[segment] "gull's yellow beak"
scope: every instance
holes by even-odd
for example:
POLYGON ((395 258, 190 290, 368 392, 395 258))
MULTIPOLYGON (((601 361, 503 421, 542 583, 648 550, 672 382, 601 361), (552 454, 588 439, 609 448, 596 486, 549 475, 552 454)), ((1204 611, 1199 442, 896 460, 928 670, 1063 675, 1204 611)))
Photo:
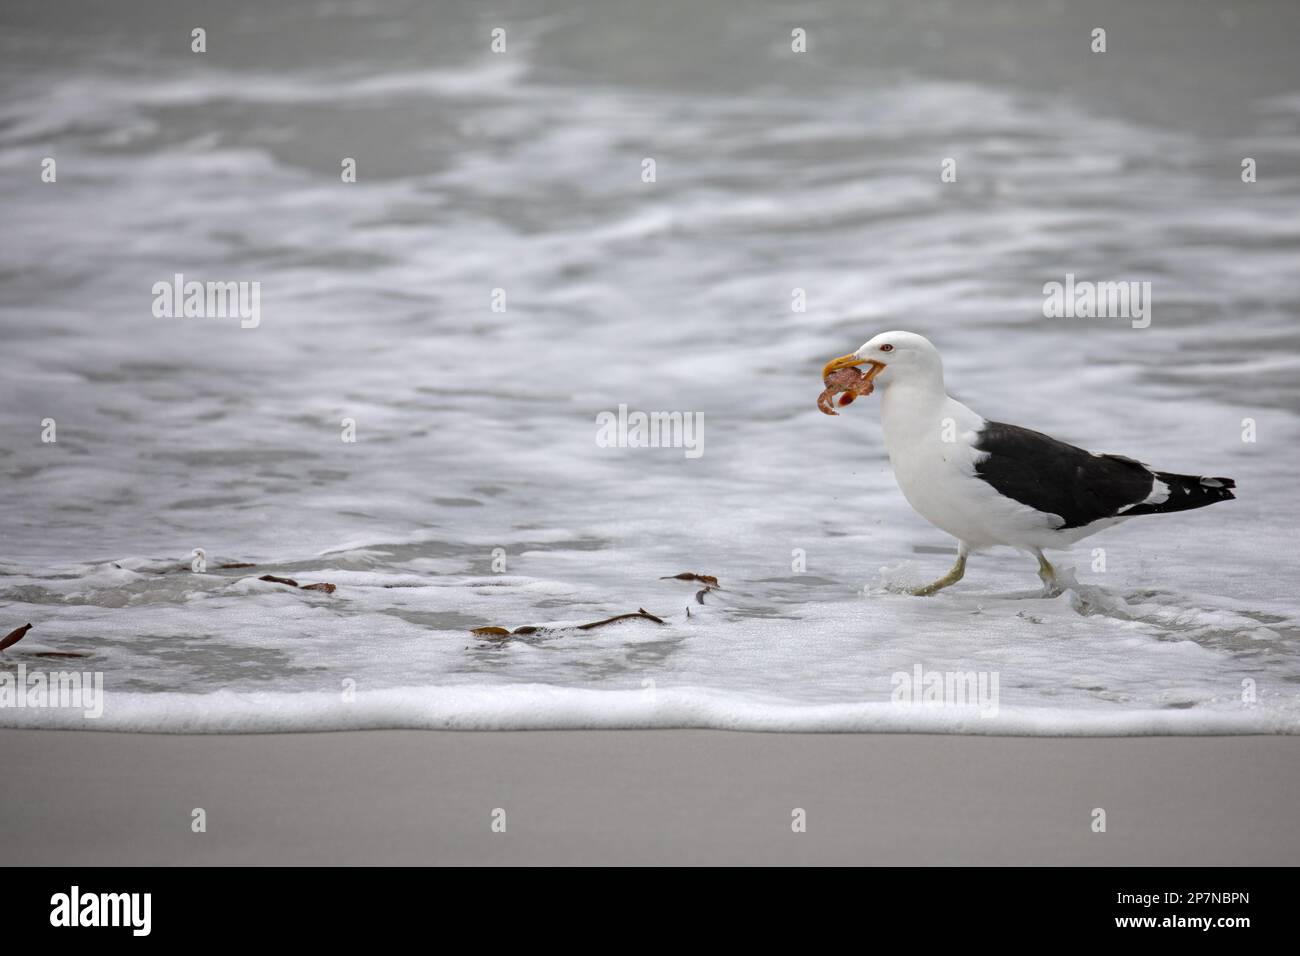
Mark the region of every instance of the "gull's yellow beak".
POLYGON ((887 366, 883 363, 873 360, 861 358, 854 354, 849 354, 833 359, 823 368, 823 380, 834 371, 849 367, 857 367, 868 364, 872 367, 864 374, 868 383, 887 366))

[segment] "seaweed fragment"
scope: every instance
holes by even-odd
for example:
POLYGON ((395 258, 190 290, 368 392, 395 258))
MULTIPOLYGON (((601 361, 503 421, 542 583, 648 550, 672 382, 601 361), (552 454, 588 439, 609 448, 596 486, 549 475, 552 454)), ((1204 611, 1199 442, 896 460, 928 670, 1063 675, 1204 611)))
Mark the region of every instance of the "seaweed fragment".
POLYGON ((663 619, 647 611, 642 607, 635 612, 631 612, 596 621, 570 627, 550 628, 531 625, 524 625, 511 630, 498 626, 485 626, 472 629, 470 633, 490 640, 501 641, 513 637, 555 633, 570 630, 590 630, 624 620, 635 619, 646 619, 662 626, 666 623, 663 619))
POLYGON ((316 591, 332 594, 336 591, 336 585, 329 583, 319 583, 303 585, 292 579, 266 574, 258 578, 258 580, 285 585, 303 590, 316 591))
POLYGON ((710 575, 700 574, 692 572, 682 572, 678 574, 667 576, 661 576, 659 580, 675 580, 694 581, 704 584, 711 589, 720 589, 720 585, 716 576, 710 575))
POLYGON ((661 576, 659 580, 679 580, 697 582, 705 586, 695 593, 695 602, 704 605, 704 595, 714 590, 722 590, 716 576, 691 572, 682 572, 676 575, 666 576, 661 576))
POLYGON ((30 622, 15 629, 0 639, 0 652, 22 640, 33 626, 30 622))

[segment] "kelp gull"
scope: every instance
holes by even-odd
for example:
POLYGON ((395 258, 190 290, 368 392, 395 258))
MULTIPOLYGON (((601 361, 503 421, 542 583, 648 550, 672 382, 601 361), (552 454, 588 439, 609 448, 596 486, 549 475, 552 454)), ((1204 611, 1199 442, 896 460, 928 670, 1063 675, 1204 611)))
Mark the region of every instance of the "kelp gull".
POLYGON ((1081 539, 1134 516, 1189 510, 1233 498, 1234 480, 1156 472, 1136 460, 1119 455, 1094 454, 1030 429, 987 420, 946 394, 940 354, 930 341, 914 332, 896 331, 878 334, 854 353, 833 360, 824 367, 823 379, 840 369, 866 367, 861 394, 881 389, 881 421, 888 453, 899 486, 913 510, 959 541, 957 563, 946 576, 912 593, 927 596, 962 579, 969 553, 1001 544, 1035 554, 1040 576, 1049 592, 1059 592, 1054 569, 1042 551, 1066 548, 1081 539))

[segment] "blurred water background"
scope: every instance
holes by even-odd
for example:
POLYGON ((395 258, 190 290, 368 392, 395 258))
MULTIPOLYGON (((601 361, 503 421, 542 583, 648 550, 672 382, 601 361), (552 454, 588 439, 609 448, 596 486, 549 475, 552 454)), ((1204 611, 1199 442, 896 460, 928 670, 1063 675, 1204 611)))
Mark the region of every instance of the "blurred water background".
MULTIPOLYGON (((0 484, 0 629, 36 624, 0 667, 40 666, 42 650, 85 651, 113 694, 99 727, 209 730, 400 726, 705 726, 1083 733, 1300 730, 1300 608, 1296 588, 1300 197, 1300 7, 1287 3, 816 2, 561 2, 9 3, 0 12, 0 484), (1061 555, 1082 584, 1054 601, 1034 595, 1033 562, 1009 551, 976 558, 962 586, 927 601, 894 594, 888 585, 935 577, 949 566, 952 542, 909 510, 892 481, 872 398, 830 420, 814 408, 821 364, 891 327, 926 333, 944 352, 950 391, 983 414, 1177 471, 1235 476, 1240 500, 1189 514, 1138 519, 1061 555), (1065 278, 1151 281, 1153 322, 1043 318, 1043 286, 1065 278), (891 675, 915 667, 1000 674, 1000 715, 890 705, 891 675), (174 276, 261 283, 260 321, 155 318, 152 286, 174 276), (703 451, 598 447, 596 415, 620 407, 704 415, 703 451), (488 641, 469 628, 595 620, 644 607, 667 620, 488 641), (724 588, 698 605, 679 571, 717 574, 724 588), (337 584, 331 596, 258 581, 262 573, 337 584), (1107 28, 1107 53, 1090 52, 1091 29, 1107 28), (207 52, 191 52, 191 28, 207 29, 207 52), (1258 161, 1258 182, 1242 183, 1242 157, 1258 161), (42 158, 57 160, 57 183, 41 182, 42 158), (357 183, 340 181, 343 158, 356 159, 357 183), (207 573, 190 572, 192 549, 205 549, 207 573), (957 160, 957 182, 939 181, 946 157, 957 160), (793 29, 807 30, 807 53, 791 51, 793 29), (45 418, 57 422, 57 443, 40 441, 45 418)), ((0 725, 87 726, 76 714, 6 710, 0 725)))

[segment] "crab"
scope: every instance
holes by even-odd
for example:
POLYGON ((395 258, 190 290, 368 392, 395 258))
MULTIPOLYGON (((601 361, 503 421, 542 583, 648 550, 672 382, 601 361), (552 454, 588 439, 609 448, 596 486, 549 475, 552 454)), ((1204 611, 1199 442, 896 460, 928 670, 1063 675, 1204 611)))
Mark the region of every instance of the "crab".
POLYGON ((843 395, 838 404, 841 408, 851 403, 856 397, 870 395, 875 388, 871 379, 875 376, 864 374, 855 367, 845 367, 828 373, 824 379, 825 388, 817 400, 818 408, 826 415, 839 415, 834 409, 834 400, 836 395, 843 395))

